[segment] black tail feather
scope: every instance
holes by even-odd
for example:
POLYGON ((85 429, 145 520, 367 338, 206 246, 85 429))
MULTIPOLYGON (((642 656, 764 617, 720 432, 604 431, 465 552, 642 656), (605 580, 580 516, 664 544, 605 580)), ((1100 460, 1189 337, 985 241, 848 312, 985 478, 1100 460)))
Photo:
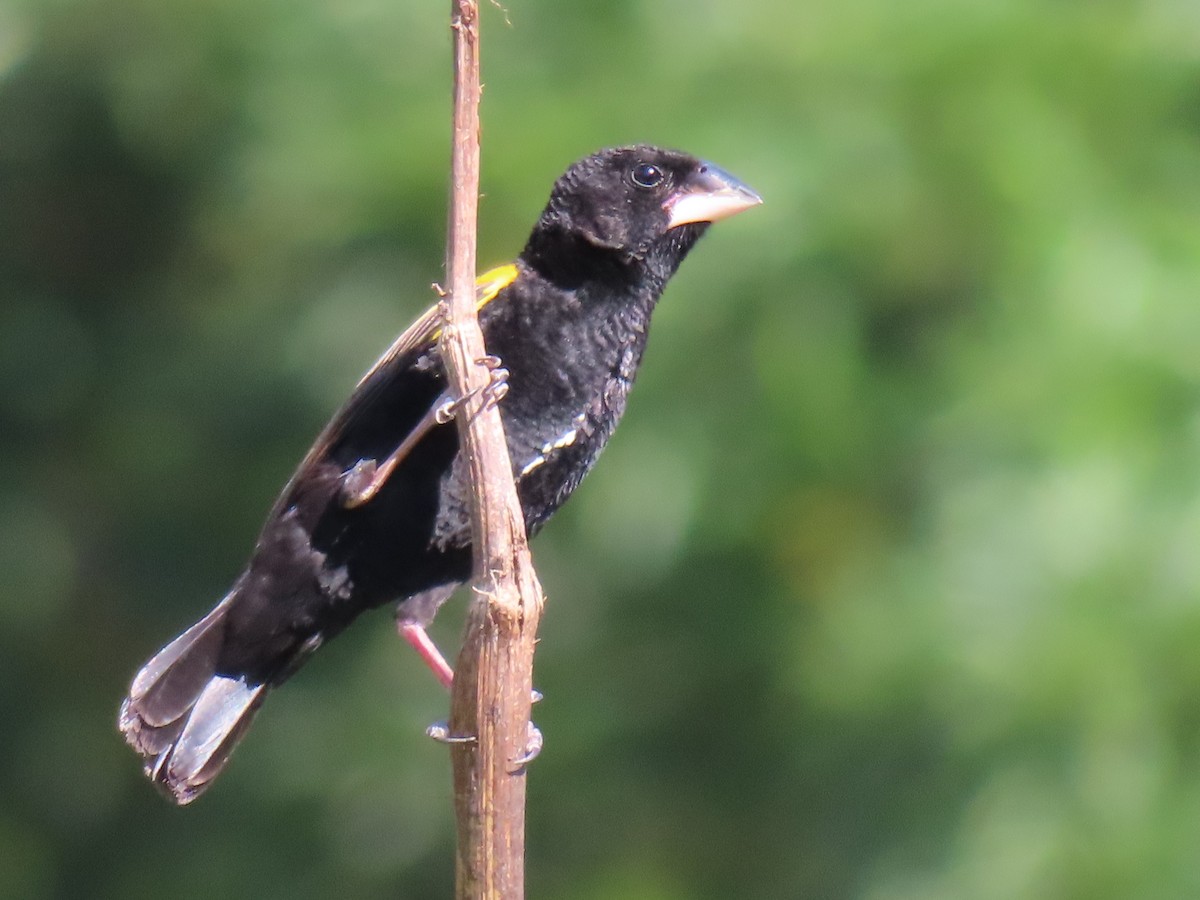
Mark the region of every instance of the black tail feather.
POLYGON ((248 683, 245 678, 217 675, 216 668, 224 637, 225 616, 233 595, 228 597, 203 619, 164 648, 139 671, 120 710, 118 724, 128 743, 143 757, 146 774, 173 800, 183 806, 199 795, 223 768, 236 744, 265 697, 268 685, 248 683))

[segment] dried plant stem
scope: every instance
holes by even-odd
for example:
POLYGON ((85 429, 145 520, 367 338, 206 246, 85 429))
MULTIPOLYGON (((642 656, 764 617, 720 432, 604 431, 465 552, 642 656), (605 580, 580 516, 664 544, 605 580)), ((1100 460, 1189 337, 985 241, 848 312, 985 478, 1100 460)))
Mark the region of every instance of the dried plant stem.
POLYGON ((476 736, 477 740, 451 745, 458 838, 456 876, 458 898, 522 898, 524 869, 525 778, 523 769, 514 764, 525 754, 530 716, 533 654, 543 595, 530 559, 523 519, 499 413, 481 391, 491 375, 481 362, 486 352, 475 309, 476 222, 479 188, 479 9, 475 0, 451 0, 454 59, 454 111, 450 218, 447 243, 448 293, 444 303, 446 323, 439 344, 454 394, 468 399, 458 415, 460 438, 474 488, 473 528, 475 589, 452 691, 450 734, 476 736))

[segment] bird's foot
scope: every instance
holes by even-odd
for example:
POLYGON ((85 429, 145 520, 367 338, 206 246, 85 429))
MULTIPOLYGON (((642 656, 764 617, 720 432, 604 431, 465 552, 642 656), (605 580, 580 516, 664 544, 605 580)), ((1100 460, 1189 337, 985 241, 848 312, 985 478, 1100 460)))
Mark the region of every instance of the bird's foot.
POLYGON ((451 421, 468 402, 476 397, 483 398, 478 412, 496 405, 507 395, 509 372, 498 356, 490 355, 477 359, 476 363, 488 369, 488 383, 470 391, 462 397, 445 401, 436 408, 435 417, 438 424, 445 424, 451 421))
POLYGON ((397 630, 401 637, 411 645, 442 684, 448 689, 453 685, 454 671, 421 624, 410 620, 398 619, 397 630))
POLYGON ((342 476, 341 489, 344 507, 353 508, 364 503, 376 494, 386 479, 387 472, 381 477, 376 459, 361 459, 342 476))
MULTIPOLYGON (((520 755, 512 760, 512 774, 518 773, 537 757, 542 751, 544 744, 544 737, 539 728, 531 720, 528 724, 528 730, 525 748, 520 755)), ((426 730, 427 736, 440 743, 449 744, 463 744, 476 743, 478 739, 475 735, 452 735, 448 722, 440 721, 432 724, 426 730)))
POLYGON ((528 724, 528 732, 524 751, 518 757, 513 760, 513 772, 517 772, 523 769, 531 762, 539 756, 544 746, 544 738, 542 732, 531 720, 528 724))
POLYGON ((460 744, 473 743, 477 741, 477 737, 473 735, 451 735, 448 722, 440 721, 432 724, 426 729, 427 736, 440 743, 449 744, 460 744))

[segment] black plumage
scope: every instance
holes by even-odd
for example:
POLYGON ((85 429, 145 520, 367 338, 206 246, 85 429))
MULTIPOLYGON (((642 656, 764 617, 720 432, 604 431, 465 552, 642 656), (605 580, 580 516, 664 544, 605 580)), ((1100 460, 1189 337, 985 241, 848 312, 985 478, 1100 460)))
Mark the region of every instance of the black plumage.
MULTIPOLYGON (((458 451, 458 429, 445 415, 452 405, 436 343, 437 317, 431 310, 404 333, 363 379, 350 399, 321 434, 269 514, 247 568, 215 609, 149 661, 136 676, 118 722, 128 741, 145 759, 147 774, 179 804, 192 800, 216 776, 269 689, 283 682, 310 653, 367 609, 396 600, 399 618, 420 637, 440 604, 470 574, 470 489, 458 451)), ((669 278, 710 223, 761 202, 757 195, 726 173, 689 155, 647 146, 604 150, 573 165, 558 181, 517 262, 481 278, 481 323, 488 348, 510 373, 500 407, 528 529, 534 534, 571 493, 592 466, 622 415, 645 348, 651 313, 669 278)))

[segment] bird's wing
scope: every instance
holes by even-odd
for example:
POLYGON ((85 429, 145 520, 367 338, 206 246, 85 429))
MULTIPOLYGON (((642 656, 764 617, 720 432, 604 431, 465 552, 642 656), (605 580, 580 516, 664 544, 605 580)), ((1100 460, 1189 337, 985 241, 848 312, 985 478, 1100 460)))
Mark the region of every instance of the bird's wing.
MULTIPOLYGON (((441 316, 439 306, 433 305, 417 318, 391 345, 360 379, 353 393, 322 430, 281 493, 267 518, 271 522, 281 513, 296 484, 329 456, 330 452, 368 411, 376 407, 376 402, 387 389, 396 389, 396 383, 418 355, 426 351, 441 335, 441 316)), ((518 268, 514 263, 489 270, 476 280, 477 307, 481 309, 517 278, 518 268)))

